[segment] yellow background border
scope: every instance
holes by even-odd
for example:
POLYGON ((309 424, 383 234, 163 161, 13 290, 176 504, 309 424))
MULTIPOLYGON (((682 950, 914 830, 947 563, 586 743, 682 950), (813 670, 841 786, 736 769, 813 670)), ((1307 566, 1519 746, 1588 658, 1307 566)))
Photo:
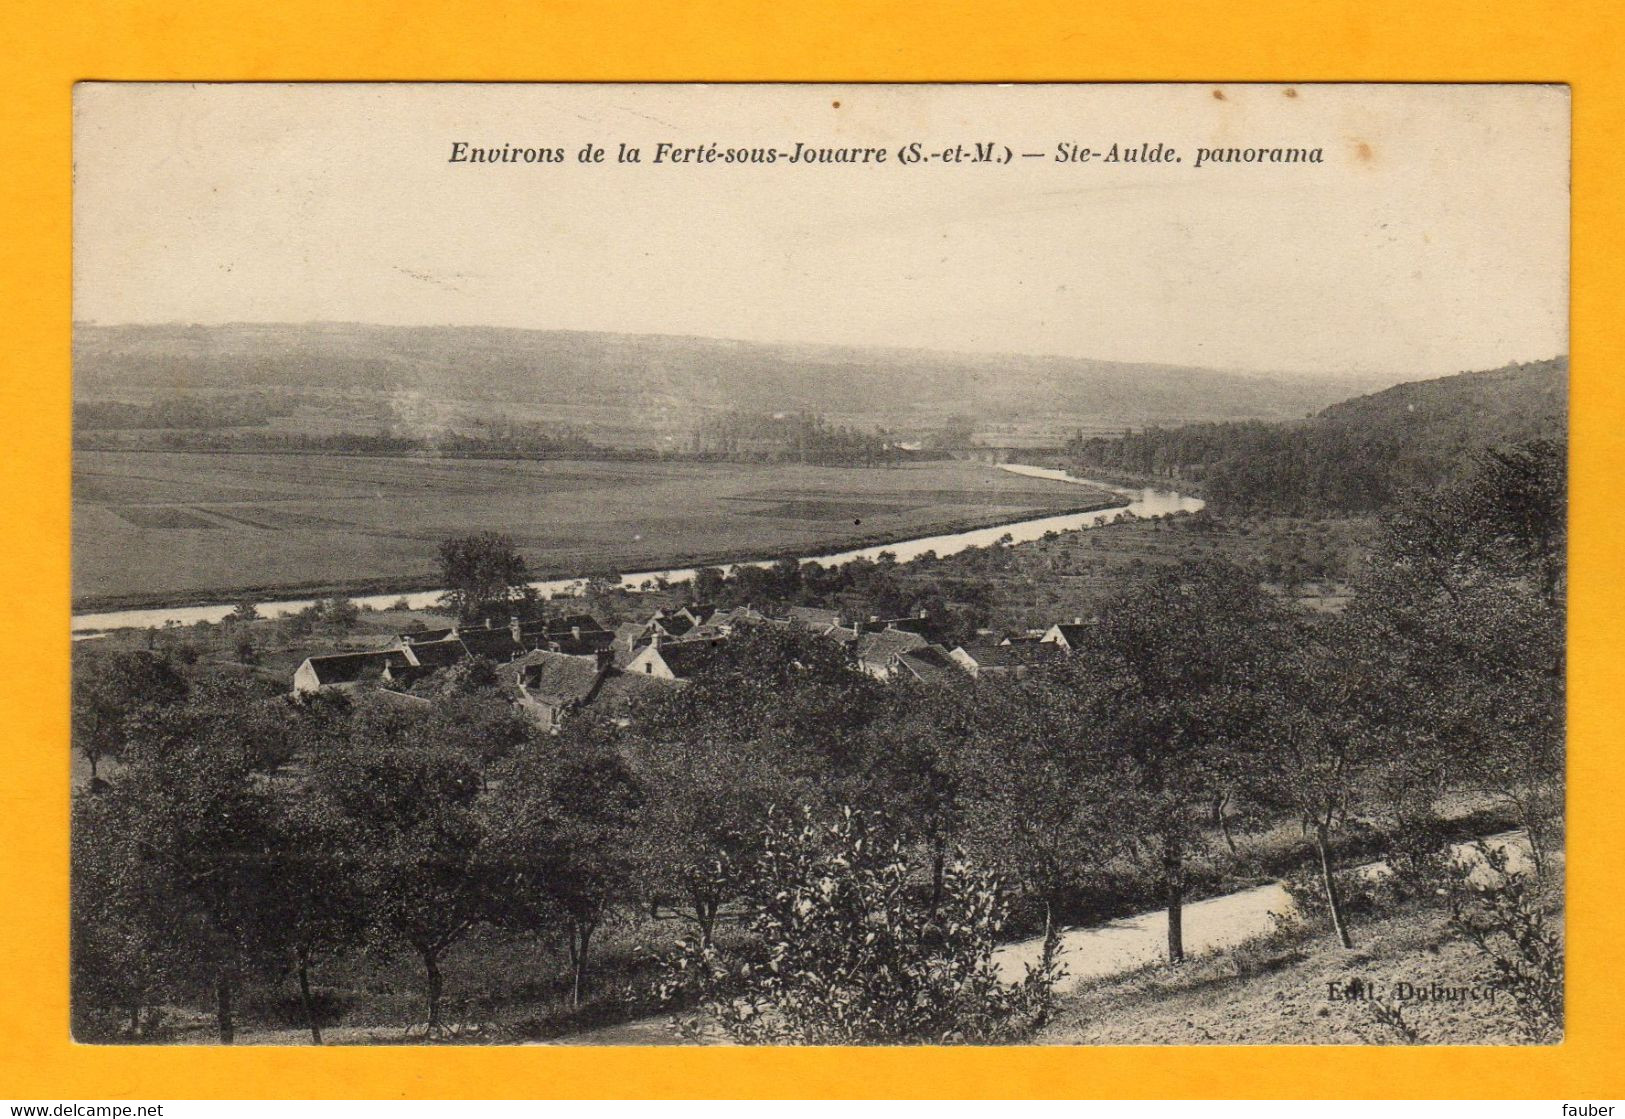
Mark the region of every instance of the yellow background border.
POLYGON ((732 0, 644 5, 567 0, 341 3, 334 0, 72 0, 52 5, 13 2, 0 20, 11 46, 0 72, 0 216, 0 313, 7 317, 0 387, 9 430, 0 464, 0 586, 7 587, 0 666, 4 748, 0 786, 0 1096, 41 1098, 715 1096, 795 1095, 1611 1097, 1625 1095, 1625 1008, 1616 1004, 1625 943, 1621 906, 1622 760, 1609 706, 1625 689, 1610 637, 1624 621, 1619 570, 1621 531, 1607 485, 1623 474, 1620 313, 1625 306, 1623 45, 1613 0, 1562 3, 1444 0, 1200 0, 1169 6, 1126 0, 879 4, 732 0), (1569 1040, 1555 1049, 970 1049, 942 1050, 242 1049, 75 1047, 68 1041, 66 947, 70 238, 70 85, 80 79, 207 80, 1246 80, 1531 81, 1571 83, 1575 124, 1573 298, 1569 1040))

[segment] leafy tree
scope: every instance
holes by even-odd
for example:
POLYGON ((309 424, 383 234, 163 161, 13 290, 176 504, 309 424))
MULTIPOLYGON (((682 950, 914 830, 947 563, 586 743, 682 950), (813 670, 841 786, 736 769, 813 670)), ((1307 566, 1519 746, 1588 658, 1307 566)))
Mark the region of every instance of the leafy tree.
MULTIPOLYGON (((931 905, 940 902, 946 865, 952 846, 964 837, 966 786, 981 776, 986 758, 972 753, 972 744, 984 723, 998 721, 981 717, 990 690, 952 689, 901 681, 893 685, 891 700, 865 726, 867 741, 862 765, 868 776, 868 786, 856 791, 861 804, 881 814, 895 834, 925 844, 931 863, 931 905)), ((1006 762, 1000 757, 992 771, 1003 773, 1006 762)))
POLYGON ((339 633, 346 633, 353 629, 359 621, 361 612, 359 606, 351 599, 341 596, 335 596, 318 603, 323 624, 339 633))
POLYGON ((697 570, 693 581, 694 593, 697 600, 703 602, 716 602, 721 598, 726 585, 726 577, 721 569, 716 567, 702 567, 697 570))
POLYGON ((207 976, 214 987, 218 1036, 223 1045, 235 1040, 234 996, 244 974, 259 963, 269 925, 264 902, 272 895, 272 811, 267 795, 254 779, 254 735, 233 706, 209 708, 197 703, 150 709, 130 726, 123 773, 101 797, 102 804, 92 817, 104 843, 110 834, 120 839, 106 855, 120 869, 123 919, 140 930, 133 942, 151 941, 195 975, 207 976))
POLYGON ((1404 767, 1409 759, 1383 747, 1396 741, 1389 734, 1388 673, 1383 650, 1362 641, 1357 627, 1341 623, 1320 624, 1301 619, 1295 624, 1279 624, 1272 633, 1273 662, 1262 676, 1257 699, 1257 728, 1248 749, 1237 754, 1241 785, 1257 806, 1290 811, 1314 840, 1324 894, 1334 934, 1344 949, 1354 947, 1340 892, 1331 839, 1333 830, 1345 823, 1379 766, 1404 767))
POLYGON ((504 685, 496 663, 487 657, 473 656, 458 662, 434 674, 431 678, 434 692, 438 695, 450 698, 484 695, 488 697, 504 685))
POLYGON ((1137 578, 1104 608, 1078 657, 1096 676, 1097 725, 1107 734, 1121 780, 1117 802, 1133 826, 1137 852, 1155 868, 1167 903, 1169 961, 1183 960, 1182 913, 1187 854, 1205 843, 1200 810, 1238 782, 1238 760, 1253 747, 1255 703, 1264 651, 1259 638, 1275 624, 1277 608, 1243 570, 1220 560, 1186 561, 1137 578))
POLYGON ((562 738, 539 738, 512 755, 501 767, 488 813, 492 850, 501 870, 498 906, 507 923, 536 932, 565 925, 571 968, 571 1002, 579 1007, 584 993, 592 937, 609 915, 615 903, 629 894, 637 871, 633 845, 641 797, 631 774, 614 750, 589 726, 562 738))
POLYGON ((226 619, 231 623, 246 623, 258 620, 262 617, 255 602, 247 598, 238 602, 226 619))
POLYGON ((119 756, 126 742, 128 718, 140 708, 171 705, 184 699, 188 690, 187 684, 166 660, 151 652, 141 650, 83 657, 76 665, 72 683, 72 722, 73 742, 91 766, 93 778, 99 776, 99 763, 105 758, 119 756))
POLYGON ((444 540, 438 547, 439 577, 445 589, 440 602, 466 623, 494 615, 505 617, 517 608, 529 609, 534 600, 526 563, 509 537, 499 533, 486 532, 444 540))
POLYGON ((1125 849, 1124 837, 1133 834, 1139 822, 1126 809, 1137 802, 1123 796, 1123 785, 1133 777, 1109 749, 1110 741, 1100 734, 1102 693, 1089 665, 1070 663, 1017 680, 994 680, 977 686, 974 702, 982 707, 982 719, 955 762, 960 771, 966 844, 978 858, 1027 890, 1042 905, 1045 967, 1052 964, 1059 945, 1061 909, 1067 897, 1125 849))
POLYGON ((1549 829, 1560 810, 1564 755, 1566 548, 1564 447, 1557 442, 1541 440, 1483 454, 1465 479, 1433 496, 1409 501, 1389 517, 1368 573, 1357 585, 1349 616, 1370 642, 1383 648, 1393 668, 1388 678, 1402 731, 1423 744, 1446 780, 1498 796, 1515 809, 1534 842, 1538 868, 1549 829))
POLYGON ((73 1034, 81 1042, 143 1037, 151 1024, 148 1008, 158 1005, 180 969, 181 947, 165 939, 183 908, 176 902, 173 877, 155 871, 139 846, 140 837, 125 830, 123 805, 102 795, 74 799, 71 831, 70 920, 70 979, 73 1034))
POLYGON ((357 708, 348 746, 319 760, 316 786, 343 813, 374 942, 385 948, 402 947, 416 954, 425 969, 428 1030, 432 1036, 441 1032, 442 961, 445 952, 490 915, 491 873, 483 821, 474 804, 481 784, 477 761, 437 744, 429 716, 377 702, 357 708))
POLYGON ((311 968, 319 957, 363 944, 367 923, 365 884, 355 853, 354 824, 322 791, 304 791, 282 798, 273 826, 273 888, 265 900, 271 919, 270 936, 291 956, 301 1007, 314 1044, 323 1044, 320 1021, 311 992, 311 968))
POLYGON ((1010 1041, 1022 1036, 1042 1021, 1052 977, 1039 973, 1022 985, 1004 984, 991 959, 1006 911, 992 878, 955 858, 946 871, 943 899, 937 912, 922 904, 909 888, 910 870, 899 845, 876 841, 864 817, 848 811, 826 824, 809 816, 800 826, 780 824, 770 828, 751 891, 753 941, 736 955, 694 942, 685 943, 672 963, 667 995, 686 989, 700 993, 700 1017, 686 1026, 693 1033, 714 1022, 732 1041, 759 1044, 878 1044, 1010 1041))
POLYGON ((766 752, 727 737, 695 733, 634 740, 629 753, 647 802, 636 838, 640 889, 653 916, 674 915, 693 922, 702 943, 710 944, 722 906, 739 894, 755 858, 770 808, 791 802, 795 795, 782 765, 766 752))
POLYGON ((742 873, 750 866, 770 807, 823 803, 862 787, 864 759, 869 753, 866 725, 886 705, 886 687, 856 669, 841 646, 810 633, 776 627, 744 625, 702 664, 684 687, 663 691, 637 704, 628 733, 627 750, 648 793, 645 828, 640 835, 644 881, 652 907, 684 910, 709 941, 719 908, 737 891, 742 873))

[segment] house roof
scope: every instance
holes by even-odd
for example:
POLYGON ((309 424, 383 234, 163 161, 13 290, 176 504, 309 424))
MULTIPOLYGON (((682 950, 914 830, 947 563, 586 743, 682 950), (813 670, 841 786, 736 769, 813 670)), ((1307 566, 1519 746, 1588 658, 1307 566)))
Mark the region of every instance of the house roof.
POLYGON ((578 634, 573 634, 569 631, 549 635, 549 643, 558 652, 576 655, 592 654, 610 648, 615 639, 615 634, 609 631, 601 630, 583 630, 578 634))
POLYGON ((1083 623, 1062 623, 1053 627, 1066 642, 1070 646, 1075 646, 1085 641, 1090 627, 1083 623))
POLYGON ((622 622, 614 628, 613 632, 616 643, 631 645, 644 636, 647 632, 647 624, 638 622, 622 622))
POLYGON ((603 674, 596 657, 571 655, 546 651, 528 653, 519 678, 527 692, 539 701, 555 706, 585 702, 590 699, 603 674))
POLYGON ((792 606, 787 609, 786 618, 791 621, 799 621, 812 626, 838 626, 842 617, 838 610, 811 606, 792 606))
POLYGON ((317 656, 306 658, 320 685, 351 683, 379 677, 387 666, 392 671, 409 667, 411 663, 404 651, 393 649, 317 656))
POLYGON ((873 664, 887 664, 892 656, 913 649, 918 649, 928 644, 925 638, 916 633, 900 630, 888 629, 864 634, 857 639, 856 654, 860 660, 873 664))
POLYGON ((593 615, 582 613, 564 615, 549 619, 542 624, 548 633, 568 632, 573 628, 578 628, 584 631, 591 630, 595 631, 604 629, 602 623, 593 615))
POLYGON ((632 703, 641 696, 681 685, 681 681, 664 679, 650 676, 613 671, 606 676, 591 701, 591 709, 613 716, 624 715, 632 703))
POLYGON ((485 657, 500 663, 511 660, 524 651, 524 646, 516 640, 510 630, 504 627, 499 629, 465 631, 459 634, 459 639, 469 655, 485 657))
POLYGON ((711 641, 666 642, 658 647, 659 654, 676 677, 687 678, 697 671, 710 659, 715 646, 711 641))
POLYGON ((668 634, 673 637, 680 637, 687 633, 694 628, 694 623, 689 617, 678 615, 673 615, 656 620, 656 624, 668 634))
POLYGON ((411 658, 419 665, 430 667, 444 667, 458 662, 468 657, 468 652, 461 640, 453 638, 431 642, 415 643, 409 646, 411 658))
POLYGON ((456 630, 452 627, 428 629, 404 632, 398 635, 399 640, 413 644, 444 640, 450 637, 456 630))
POLYGON ((1017 645, 1001 645, 981 644, 960 646, 957 651, 966 655, 980 668, 1002 668, 1026 666, 1062 653, 1059 647, 1052 644, 1034 643, 1025 643, 1017 645))
POLYGON ((950 686, 962 686, 968 679, 967 673, 948 653, 942 646, 933 644, 914 649, 906 650, 898 654, 897 663, 904 670, 922 683, 950 686))
POLYGON ((933 623, 930 617, 908 616, 889 620, 886 625, 892 629, 925 635, 930 633, 933 623))

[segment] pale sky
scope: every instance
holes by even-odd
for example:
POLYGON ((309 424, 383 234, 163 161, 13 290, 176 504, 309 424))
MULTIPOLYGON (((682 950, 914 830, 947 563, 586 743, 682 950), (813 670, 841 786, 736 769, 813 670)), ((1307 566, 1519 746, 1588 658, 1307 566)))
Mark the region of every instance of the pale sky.
POLYGON ((81 84, 75 102, 75 318, 95 322, 339 321, 617 331, 1045 354, 1287 372, 1434 375, 1551 356, 1567 351, 1569 98, 1561 86, 779 86, 205 85, 81 84), (883 166, 653 164, 659 142, 683 146, 880 146, 890 153, 883 166), (898 163, 897 148, 917 140, 925 151, 984 141, 1046 156, 1004 164, 898 163), (1323 148, 1324 163, 1193 166, 1198 147, 1323 148), (1168 144, 1182 164, 1055 163, 1061 142, 1092 148, 1168 144), (564 164, 448 163, 456 143, 564 148, 564 164), (642 148, 643 164, 615 163, 621 142, 642 148), (586 143, 609 149, 601 165, 576 161, 586 143))

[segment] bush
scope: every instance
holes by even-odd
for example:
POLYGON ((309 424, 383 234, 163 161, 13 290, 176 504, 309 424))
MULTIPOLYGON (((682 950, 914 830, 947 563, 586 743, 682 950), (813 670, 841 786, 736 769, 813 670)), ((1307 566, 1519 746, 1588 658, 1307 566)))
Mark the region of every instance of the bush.
POLYGON ((1479 842, 1474 845, 1476 859, 1456 861, 1447 892, 1451 926, 1478 947, 1488 960, 1484 978, 1512 996, 1526 1037, 1537 1044, 1561 1041, 1564 1013, 1564 960, 1562 936, 1549 917, 1538 878, 1510 870, 1507 849, 1479 842))
POLYGON ((909 889, 910 871, 899 846, 877 843, 862 816, 846 809, 832 824, 808 818, 797 828, 771 824, 749 893, 755 940, 737 955, 693 941, 683 942, 670 964, 663 993, 669 998, 698 995, 698 1012, 678 1028, 693 1037, 711 1024, 736 1042, 754 1044, 862 1044, 1008 1042, 1024 1037, 1047 1019, 1057 969, 1034 969, 1021 984, 1004 984, 993 965, 992 954, 1006 912, 994 880, 957 859, 946 868, 939 908, 934 912, 909 889))

